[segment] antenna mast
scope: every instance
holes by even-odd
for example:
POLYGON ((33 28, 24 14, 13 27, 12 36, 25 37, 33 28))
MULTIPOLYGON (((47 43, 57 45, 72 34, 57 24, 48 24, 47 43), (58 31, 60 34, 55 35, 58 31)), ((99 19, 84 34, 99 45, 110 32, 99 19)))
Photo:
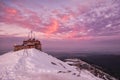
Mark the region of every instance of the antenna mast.
POLYGON ((35 39, 35 33, 34 35, 33 31, 30 31, 29 35, 28 33, 28 38, 31 39, 35 39))

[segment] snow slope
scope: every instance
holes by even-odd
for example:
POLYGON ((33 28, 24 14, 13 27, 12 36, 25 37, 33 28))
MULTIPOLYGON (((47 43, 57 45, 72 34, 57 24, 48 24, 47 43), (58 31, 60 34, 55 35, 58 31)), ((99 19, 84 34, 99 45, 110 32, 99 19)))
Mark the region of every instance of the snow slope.
POLYGON ((23 50, 22 50, 14 52, 10 52, 5 54, 1 56, 0 57, 0 80, 103 80, 101 79, 96 77, 88 71, 86 70, 81 70, 79 73, 76 68, 68 65, 67 63, 63 62, 62 61, 57 59, 58 58, 52 57, 52 56, 38 50, 34 49, 25 49, 23 50), (80 72, 80 76, 79 74, 80 72))

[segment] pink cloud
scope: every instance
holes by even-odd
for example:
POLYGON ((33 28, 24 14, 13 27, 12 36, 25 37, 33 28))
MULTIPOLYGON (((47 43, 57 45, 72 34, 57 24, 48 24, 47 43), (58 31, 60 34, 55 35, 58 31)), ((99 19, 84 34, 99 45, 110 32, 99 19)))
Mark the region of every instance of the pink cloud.
POLYGON ((0 21, 5 23, 8 24, 16 24, 24 28, 25 28, 38 32, 40 32, 46 35, 53 36, 57 37, 57 33, 61 34, 63 33, 67 34, 60 38, 77 38, 82 37, 85 35, 82 33, 87 33, 87 29, 84 29, 87 27, 82 25, 86 25, 84 23, 80 24, 82 23, 77 22, 77 18, 85 12, 87 11, 88 7, 84 5, 76 5, 75 11, 74 8, 72 6, 66 7, 63 6, 62 9, 55 9, 57 8, 50 10, 46 11, 46 9, 40 8, 43 10, 39 11, 41 10, 36 11, 30 8, 27 8, 21 4, 19 3, 14 3, 19 5, 18 6, 21 8, 13 7, 12 7, 3 3, 0 3, 1 8, 0 8, 3 14, 3 15, 0 20, 0 21), (79 25, 75 25, 78 23, 79 23, 79 25), (76 26, 73 26, 74 25, 76 26))
POLYGON ((52 19, 51 22, 51 24, 47 26, 47 28, 45 32, 45 33, 50 34, 51 34, 57 31, 59 27, 59 23, 56 19, 52 19))

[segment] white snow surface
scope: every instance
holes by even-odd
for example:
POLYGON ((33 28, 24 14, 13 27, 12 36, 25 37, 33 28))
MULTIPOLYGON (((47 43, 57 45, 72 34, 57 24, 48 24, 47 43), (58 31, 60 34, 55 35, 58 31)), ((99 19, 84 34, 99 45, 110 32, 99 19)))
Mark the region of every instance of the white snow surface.
POLYGON ((19 51, 15 51, 9 52, 5 54, 0 56, 0 80, 103 80, 97 77, 96 77, 88 71, 86 70, 81 70, 79 73, 76 68, 71 66, 64 62, 56 58, 49 55, 48 54, 32 48, 33 49, 24 49, 19 51), (80 72, 80 77, 79 75, 80 72))

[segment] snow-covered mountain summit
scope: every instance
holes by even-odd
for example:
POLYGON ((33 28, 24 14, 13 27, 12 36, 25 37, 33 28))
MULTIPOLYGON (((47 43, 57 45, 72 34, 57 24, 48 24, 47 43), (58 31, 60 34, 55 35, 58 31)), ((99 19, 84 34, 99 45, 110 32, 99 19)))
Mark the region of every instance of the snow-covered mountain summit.
POLYGON ((7 53, 1 56, 0 57, 0 80, 103 80, 101 79, 96 77, 88 71, 86 70, 82 70, 80 71, 64 62, 58 59, 47 54, 36 49, 24 49, 19 51, 11 52, 7 53))

